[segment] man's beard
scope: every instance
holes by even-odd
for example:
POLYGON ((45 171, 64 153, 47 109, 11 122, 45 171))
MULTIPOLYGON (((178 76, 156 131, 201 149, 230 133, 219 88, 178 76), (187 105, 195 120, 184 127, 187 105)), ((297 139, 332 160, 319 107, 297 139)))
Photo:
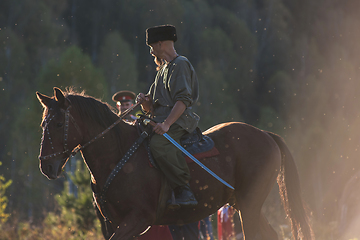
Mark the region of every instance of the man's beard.
POLYGON ((160 67, 163 63, 163 61, 159 58, 156 56, 154 57, 154 61, 156 64, 157 65, 160 67))
POLYGON ((164 65, 165 61, 155 56, 154 57, 154 61, 156 64, 157 65, 156 70, 159 71, 163 65, 164 65))

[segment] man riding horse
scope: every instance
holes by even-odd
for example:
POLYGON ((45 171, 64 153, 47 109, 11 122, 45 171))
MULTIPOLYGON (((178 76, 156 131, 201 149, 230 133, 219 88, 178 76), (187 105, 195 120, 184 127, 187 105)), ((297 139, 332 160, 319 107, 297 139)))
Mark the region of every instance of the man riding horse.
POLYGON ((290 223, 293 239, 313 240, 313 234, 308 215, 302 199, 299 175, 290 150, 280 136, 254 127, 248 124, 237 122, 220 123, 202 133, 213 140, 217 153, 200 159, 204 166, 215 171, 218 177, 225 181, 220 182, 218 178, 213 178, 198 165, 190 163, 188 168, 181 153, 166 138, 170 136, 177 141, 186 133, 191 132, 196 128, 199 118, 189 110, 198 98, 198 84, 194 69, 185 57, 177 55, 173 45, 177 38, 174 26, 160 26, 147 29, 147 43, 151 48, 151 53, 160 66, 154 82, 147 95, 140 93, 136 99, 142 103, 143 109, 148 112, 157 123, 152 125, 155 132, 150 144, 155 158, 164 175, 157 169, 149 167, 147 146, 140 143, 148 136, 146 131, 139 136, 137 126, 128 124, 111 111, 107 104, 89 96, 72 92, 63 92, 58 88, 54 88, 54 97, 49 97, 37 92, 37 97, 44 108, 42 122, 43 134, 39 158, 42 173, 50 179, 58 178, 69 157, 80 150, 92 176, 92 187, 96 201, 105 219, 109 221, 114 231, 111 240, 134 239, 151 225, 187 224, 202 219, 228 203, 240 212, 241 216, 243 232, 247 240, 278 240, 277 233, 269 224, 261 209, 276 180, 278 184, 280 196, 290 223), (165 174, 176 196, 173 206, 193 206, 167 211, 163 207, 163 196, 170 198, 171 192, 167 187, 162 188, 162 178, 165 174), (190 188, 189 184, 196 195, 196 200, 190 188), (230 189, 225 183, 235 187, 230 189))
POLYGON ((161 171, 163 172, 175 194, 175 203, 169 201, 169 208, 177 208, 181 205, 186 206, 192 206, 197 205, 197 201, 189 186, 190 174, 188 166, 181 151, 161 135, 166 133, 178 142, 182 136, 195 130, 200 117, 191 111, 191 107, 197 102, 199 94, 198 80, 194 68, 186 57, 178 55, 174 47, 174 43, 177 39, 176 28, 171 25, 162 25, 149 28, 146 31, 146 43, 150 48, 150 54, 155 58, 154 60, 157 65, 157 74, 154 81, 149 90, 147 95, 140 93, 137 97, 137 102, 142 101, 141 105, 144 111, 151 114, 152 118, 157 124, 153 129, 156 133, 152 138, 150 142, 150 147, 153 155, 161 171))

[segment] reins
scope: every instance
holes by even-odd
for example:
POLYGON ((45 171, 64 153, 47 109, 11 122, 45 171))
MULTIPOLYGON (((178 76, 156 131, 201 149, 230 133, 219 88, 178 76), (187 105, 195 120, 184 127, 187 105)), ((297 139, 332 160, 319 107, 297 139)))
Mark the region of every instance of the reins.
POLYGON ((137 103, 123 112, 120 116, 118 120, 115 121, 115 122, 102 132, 100 133, 88 142, 81 146, 78 145, 70 154, 70 156, 74 156, 75 154, 89 145, 99 138, 100 138, 104 135, 114 127, 120 122, 124 119, 123 118, 129 114, 135 108, 141 104, 139 101, 138 103, 137 103))

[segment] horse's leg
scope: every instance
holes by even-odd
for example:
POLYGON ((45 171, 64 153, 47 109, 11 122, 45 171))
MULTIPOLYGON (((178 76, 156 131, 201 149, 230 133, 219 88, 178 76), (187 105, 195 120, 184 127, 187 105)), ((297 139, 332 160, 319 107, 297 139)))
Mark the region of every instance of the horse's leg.
POLYGON ((255 210, 253 206, 251 206, 251 203, 247 201, 241 200, 240 203, 235 205, 236 208, 241 208, 240 213, 243 230, 244 239, 247 240, 262 240, 262 238, 260 234, 260 213, 259 209, 255 210))
POLYGON ((278 239, 276 234, 274 237, 262 234, 262 231, 267 232, 266 226, 267 222, 261 212, 261 209, 266 198, 275 184, 278 171, 276 165, 280 161, 264 161, 262 166, 256 166, 257 169, 246 173, 240 174, 239 178, 235 187, 236 191, 235 195, 236 199, 235 209, 240 210, 243 227, 243 231, 246 240, 273 240, 278 239))
POLYGON ((278 236, 276 232, 273 228, 269 223, 268 221, 262 212, 261 211, 260 218, 260 227, 261 233, 264 239, 274 240, 278 240, 278 236))
POLYGON ((131 212, 119 225, 115 230, 114 234, 111 236, 110 240, 129 240, 134 239, 139 236, 139 234, 143 232, 147 229, 149 225, 149 221, 146 221, 145 218, 140 212, 136 213, 131 212))
MULTIPOLYGON (((260 231, 258 232, 262 235, 260 236, 258 233, 256 237, 255 235, 255 239, 259 239, 274 240, 278 240, 278 236, 276 232, 273 228, 268 222, 268 221, 262 212, 261 211, 259 218, 259 227, 260 231)), ((251 235, 250 235, 251 233, 247 234, 246 235, 246 239, 253 239, 251 235)))
POLYGON ((251 203, 246 204, 245 202, 243 207, 241 207, 242 211, 240 211, 240 214, 243 226, 243 233, 245 237, 245 240, 278 240, 278 236, 276 232, 268 222, 266 218, 263 214, 260 209, 255 210, 251 204, 251 203))

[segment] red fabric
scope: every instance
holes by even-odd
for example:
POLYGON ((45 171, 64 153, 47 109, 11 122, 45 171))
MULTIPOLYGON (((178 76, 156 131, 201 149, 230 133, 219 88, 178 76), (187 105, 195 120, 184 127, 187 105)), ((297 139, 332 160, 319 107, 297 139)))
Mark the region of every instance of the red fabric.
POLYGON ((115 100, 120 101, 120 102, 126 100, 133 100, 133 97, 131 96, 126 95, 124 96, 117 96, 115 100))
POLYGON ((232 238, 235 234, 234 235, 233 217, 234 211, 232 207, 228 206, 224 206, 218 210, 217 215, 217 220, 218 236, 218 240, 227 240, 232 238))
POLYGON ((151 226, 151 228, 146 232, 142 235, 137 238, 139 240, 173 240, 172 236, 168 227, 169 226, 163 226, 153 225, 155 226, 151 226))

